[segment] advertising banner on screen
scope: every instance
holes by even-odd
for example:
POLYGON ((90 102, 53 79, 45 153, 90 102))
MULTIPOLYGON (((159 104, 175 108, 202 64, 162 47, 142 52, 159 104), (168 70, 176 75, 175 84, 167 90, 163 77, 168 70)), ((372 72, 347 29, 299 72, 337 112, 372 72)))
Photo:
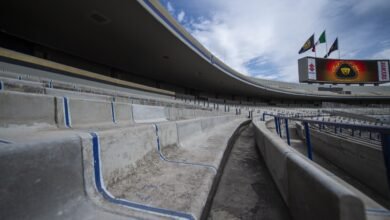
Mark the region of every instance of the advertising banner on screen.
POLYGON ((299 60, 300 82, 312 82, 335 83, 382 83, 390 81, 389 72, 389 60, 350 60, 328 59, 307 57, 299 60))
POLYGON ((316 64, 315 59, 311 58, 308 58, 308 79, 311 80, 316 80, 317 78, 316 68, 316 64))
POLYGON ((387 61, 378 61, 378 75, 379 81, 389 81, 389 62, 387 61))

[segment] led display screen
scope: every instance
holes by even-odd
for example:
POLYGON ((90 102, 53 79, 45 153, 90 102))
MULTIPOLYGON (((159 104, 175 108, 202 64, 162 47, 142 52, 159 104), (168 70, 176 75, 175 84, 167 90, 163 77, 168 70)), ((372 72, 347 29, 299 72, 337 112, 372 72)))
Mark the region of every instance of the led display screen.
POLYGON ((380 83, 389 82, 389 60, 350 60, 328 59, 307 57, 299 60, 300 82, 306 82, 345 83, 380 83))

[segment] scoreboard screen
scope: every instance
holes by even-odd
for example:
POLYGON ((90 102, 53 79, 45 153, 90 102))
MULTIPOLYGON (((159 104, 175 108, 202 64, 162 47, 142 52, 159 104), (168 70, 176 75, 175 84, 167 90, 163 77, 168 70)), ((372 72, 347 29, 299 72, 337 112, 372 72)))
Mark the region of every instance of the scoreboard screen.
POLYGON ((298 60, 299 74, 299 82, 310 82, 354 84, 361 83, 383 83, 390 82, 389 75, 389 60, 351 60, 329 59, 306 57, 298 60))

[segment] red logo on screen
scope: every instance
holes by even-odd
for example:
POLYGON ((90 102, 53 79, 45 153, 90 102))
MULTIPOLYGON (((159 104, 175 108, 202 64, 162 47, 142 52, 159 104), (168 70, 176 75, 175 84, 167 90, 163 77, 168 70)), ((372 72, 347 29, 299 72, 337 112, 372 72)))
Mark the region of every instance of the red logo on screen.
POLYGON ((309 70, 312 71, 316 70, 315 69, 315 68, 314 64, 310 64, 309 66, 309 70))

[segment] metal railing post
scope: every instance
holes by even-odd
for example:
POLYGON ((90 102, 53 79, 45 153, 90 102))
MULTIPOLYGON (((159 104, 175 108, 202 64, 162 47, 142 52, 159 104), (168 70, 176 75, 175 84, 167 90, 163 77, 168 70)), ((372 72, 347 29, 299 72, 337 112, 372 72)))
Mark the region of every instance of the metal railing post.
POLYGON ((286 132, 287 142, 289 146, 291 146, 290 141, 289 131, 288 124, 288 120, 289 119, 285 118, 285 124, 286 132))
POLYGON ((385 134, 383 133, 381 134, 382 138, 382 149, 385 165, 387 177, 387 180, 389 188, 390 188, 390 134, 385 134))
POLYGON ((278 124, 276 116, 274 117, 275 125, 275 129, 277 134, 279 134, 278 128, 278 124))
POLYGON ((282 123, 280 118, 278 116, 278 120, 277 118, 278 122, 279 135, 282 139, 282 134, 281 125, 282 123))
POLYGON ((304 122, 304 126, 306 137, 307 153, 308 158, 311 160, 312 160, 312 149, 310 137, 310 133, 309 129, 308 122, 304 122))

